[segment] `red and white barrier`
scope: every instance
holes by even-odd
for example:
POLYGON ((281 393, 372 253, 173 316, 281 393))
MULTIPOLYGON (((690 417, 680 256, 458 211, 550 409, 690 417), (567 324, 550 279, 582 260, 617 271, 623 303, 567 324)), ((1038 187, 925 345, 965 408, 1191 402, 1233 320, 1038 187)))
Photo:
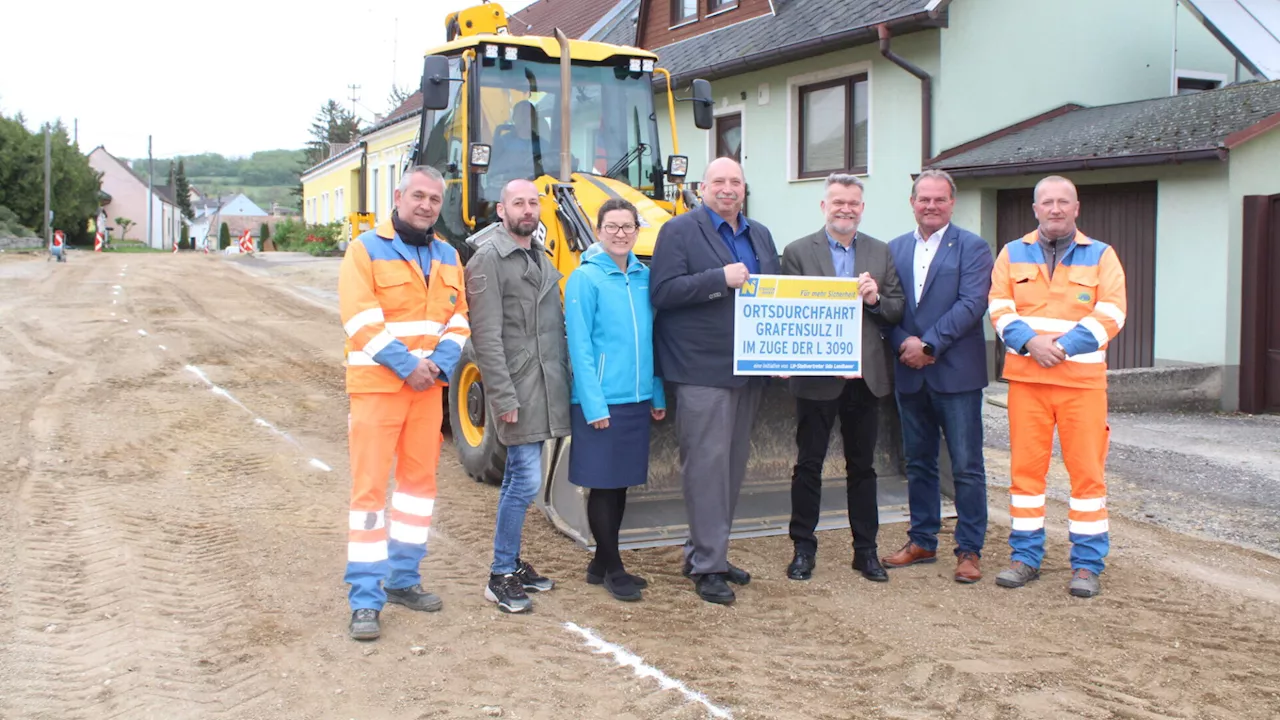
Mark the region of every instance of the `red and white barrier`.
POLYGON ((240 252, 246 254, 253 253, 255 250, 255 244, 251 234, 250 230, 246 229, 239 238, 239 248, 240 252))
POLYGON ((95 233, 94 250, 96 252, 103 252, 104 239, 102 231, 95 233))

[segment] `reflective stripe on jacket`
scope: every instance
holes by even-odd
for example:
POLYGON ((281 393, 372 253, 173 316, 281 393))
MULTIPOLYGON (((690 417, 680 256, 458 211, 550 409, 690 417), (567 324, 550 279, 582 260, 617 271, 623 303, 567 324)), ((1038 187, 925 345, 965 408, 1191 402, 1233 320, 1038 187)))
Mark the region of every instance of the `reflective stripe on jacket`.
POLYGON ((439 382, 447 382, 470 334, 464 279, 455 248, 438 238, 421 248, 404 244, 387 221, 371 231, 363 232, 347 249, 341 267, 339 281, 340 314, 346 336, 345 348, 347 393, 397 392, 422 358, 430 358, 440 369, 439 382))
POLYGON ((1106 348, 1125 323, 1127 309, 1125 273, 1113 248, 1078 231, 1050 280, 1036 230, 1017 241, 1008 243, 999 254, 994 267, 988 310, 996 332, 1007 348, 1003 375, 1004 379, 1083 388, 1106 388, 1106 348), (1058 341, 1067 355, 1067 360, 1052 368, 1042 368, 1024 349, 1034 335, 1060 335, 1058 341))
POLYGON ((652 401, 654 409, 666 409, 661 379, 654 376, 652 332, 653 316, 649 295, 649 270, 631 253, 625 274, 597 242, 583 253, 581 264, 571 273, 565 288, 565 311, 568 346, 573 374, 571 403, 580 404, 587 422, 610 418, 609 406, 652 401))

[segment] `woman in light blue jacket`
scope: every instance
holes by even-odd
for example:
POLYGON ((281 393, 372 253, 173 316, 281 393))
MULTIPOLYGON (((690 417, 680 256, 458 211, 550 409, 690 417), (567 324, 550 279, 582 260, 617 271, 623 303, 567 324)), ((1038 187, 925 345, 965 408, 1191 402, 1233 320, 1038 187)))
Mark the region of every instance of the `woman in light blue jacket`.
POLYGON ((596 553, 587 570, 587 583, 600 584, 618 600, 639 600, 647 581, 625 571, 618 549, 619 531, 625 507, 627 488, 647 482, 650 422, 665 417, 665 403, 661 380, 654 375, 652 336, 652 311, 649 299, 649 270, 631 251, 636 242, 639 219, 635 206, 617 197, 604 202, 597 217, 597 242, 583 254, 581 265, 571 273, 565 289, 565 311, 569 353, 573 368, 572 425, 569 478, 571 483, 588 489, 588 522, 596 543, 596 553))

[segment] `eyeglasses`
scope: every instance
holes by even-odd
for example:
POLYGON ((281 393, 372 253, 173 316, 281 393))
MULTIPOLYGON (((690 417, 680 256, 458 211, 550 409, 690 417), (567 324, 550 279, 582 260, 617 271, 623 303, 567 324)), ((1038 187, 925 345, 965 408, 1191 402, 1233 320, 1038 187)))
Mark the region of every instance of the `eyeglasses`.
POLYGON ((621 233, 621 234, 628 235, 635 233, 637 229, 637 225, 633 224, 625 224, 621 225, 610 223, 606 223, 600 227, 606 234, 615 235, 621 233))

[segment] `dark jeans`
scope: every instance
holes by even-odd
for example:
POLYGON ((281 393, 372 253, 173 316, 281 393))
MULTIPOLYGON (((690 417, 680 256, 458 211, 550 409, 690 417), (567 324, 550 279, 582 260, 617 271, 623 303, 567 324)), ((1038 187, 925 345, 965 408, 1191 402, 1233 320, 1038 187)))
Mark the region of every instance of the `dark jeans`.
POLYGON ((797 459, 792 478, 792 516, 790 524, 790 536, 797 550, 816 552, 817 542, 815 532, 820 512, 822 472, 835 420, 839 417, 846 464, 848 510, 855 552, 875 552, 878 529, 877 475, 873 465, 879 418, 879 399, 872 394, 862 379, 847 381, 840 397, 832 400, 810 400, 797 397, 797 459))
POLYGON ((987 526, 987 491, 983 453, 982 390, 948 394, 937 392, 925 385, 919 392, 897 395, 902 429, 911 521, 909 539, 924 550, 937 551, 937 534, 941 524, 941 497, 939 481, 939 465, 940 435, 945 436, 954 478, 958 519, 955 531, 956 552, 982 552, 987 526))

